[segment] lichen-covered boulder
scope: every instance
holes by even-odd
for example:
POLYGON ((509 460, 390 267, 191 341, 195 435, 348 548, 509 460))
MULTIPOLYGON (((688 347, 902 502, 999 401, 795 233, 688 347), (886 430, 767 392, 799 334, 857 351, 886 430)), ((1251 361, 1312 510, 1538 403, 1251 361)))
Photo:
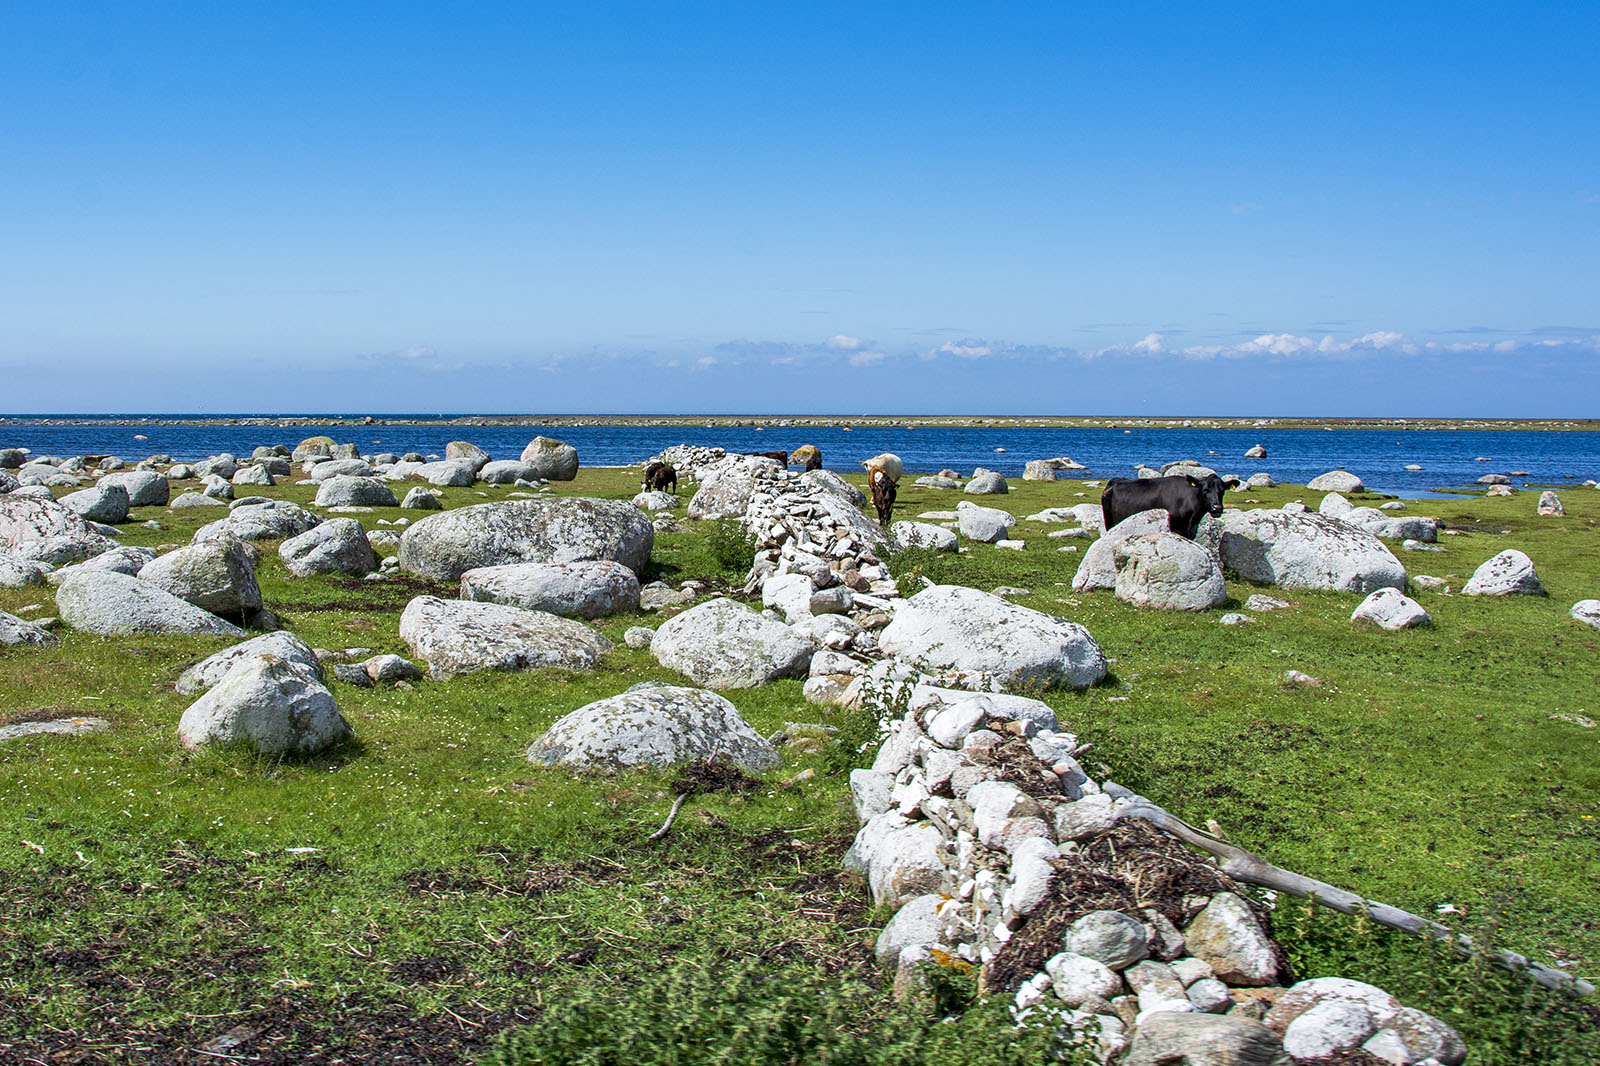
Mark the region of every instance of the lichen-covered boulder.
POLYGON ((76 573, 61 583, 56 595, 58 612, 63 621, 74 629, 106 635, 167 634, 243 637, 241 629, 155 586, 129 576, 109 571, 90 571, 76 573))
POLYGON ((157 557, 155 550, 150 548, 123 546, 114 548, 81 562, 60 568, 48 574, 48 583, 58 585, 74 574, 83 571, 112 571, 131 576, 137 576, 142 568, 157 557))
POLYGON ((249 639, 218 652, 185 670, 179 677, 175 685, 176 691, 185 695, 198 695, 216 684, 238 663, 250 657, 266 655, 299 665, 309 671, 320 681, 323 677, 323 668, 313 649, 300 638, 289 632, 281 630, 249 639))
POLYGON ((1356 608, 1351 617, 1351 622, 1372 624, 1386 630, 1391 630, 1432 625, 1432 619, 1422 606, 1397 589, 1385 588, 1375 590, 1356 608))
POLYGON ((1033 684, 1079 688, 1094 684, 1106 677, 1107 665, 1102 651, 1082 625, 1013 604, 998 596, 962 586, 931 586, 904 602, 878 637, 883 652, 930 672, 985 672, 1005 687, 1033 684))
POLYGON ((591 619, 639 609, 640 584, 635 573, 623 564, 608 559, 574 563, 525 563, 479 568, 467 571, 461 576, 460 599, 498 603, 570 617, 591 619))
POLYGON ((1347 471, 1335 470, 1323 474, 1313 479, 1307 484, 1307 488, 1312 491, 1347 493, 1359 493, 1364 491, 1364 485, 1359 477, 1347 471))
POLYGON ((266 754, 308 754, 320 751, 350 736, 351 730, 319 676, 301 665, 264 653, 242 658, 220 680, 185 710, 177 730, 186 749, 208 744, 241 744, 266 754))
POLYGON ((1508 549, 1499 553, 1479 566, 1462 589, 1463 594, 1497 596, 1516 594, 1531 595, 1546 595, 1531 558, 1519 550, 1508 549))
POLYGON ((376 556, 361 524, 352 518, 333 518, 322 522, 306 532, 284 541, 279 548, 279 554, 288 570, 294 575, 302 577, 326 573, 342 573, 361 576, 377 568, 376 556))
POLYGON ((297 463, 316 456, 332 456, 337 445, 332 438, 322 435, 317 435, 305 439, 295 446, 291 453, 292 460, 297 463))
POLYGON ((224 533, 246 541, 290 538, 308 531, 323 522, 319 516, 291 502, 278 500, 232 507, 228 516, 198 528, 191 539, 196 544, 224 533))
POLYGON ((390 487, 378 478, 346 475, 337 475, 323 481, 319 486, 315 499, 315 504, 322 507, 343 506, 396 507, 400 504, 390 487))
POLYGON ((533 467, 541 479, 552 481, 570 481, 574 479, 579 468, 579 458, 576 449, 562 441, 537 435, 524 449, 520 457, 520 461, 533 467))
POLYGON ((483 482, 491 484, 513 484, 519 481, 538 481, 539 475, 537 468, 530 464, 515 460, 500 460, 486 463, 479 469, 478 476, 483 482))
POLYGON ((901 521, 890 525, 889 536, 896 548, 918 547, 943 552, 955 552, 958 548, 958 539, 955 532, 938 525, 923 522, 901 521))
POLYGON ((411 525, 402 536, 398 556, 403 569, 435 580, 454 580, 470 569, 516 563, 612 560, 638 573, 647 564, 654 541, 654 530, 648 517, 627 501, 569 497, 474 505, 432 515, 411 525))
POLYGON ((1017 521, 1015 516, 1001 509, 982 507, 963 501, 957 506, 957 524, 962 537, 979 543, 994 543, 1007 537, 1017 521))
POLYGON ((62 496, 59 503, 77 513, 88 521, 109 524, 117 524, 127 520, 130 503, 126 489, 119 485, 103 483, 62 496))
POLYGON ((118 486, 127 492, 130 507, 165 506, 170 498, 170 484, 163 474, 150 470, 133 470, 109 474, 99 480, 99 487, 118 486))
POLYGON ((1323 515, 1272 509, 1258 509, 1225 517, 1220 561, 1247 581, 1303 589, 1326 589, 1367 593, 1385 587, 1404 589, 1408 579, 1403 565, 1377 537, 1344 522, 1323 515))
MULTIPOLYGON (((1072 586, 1075 591, 1085 591, 1095 589, 1115 589, 1117 580, 1116 548, 1125 538, 1146 533, 1164 533, 1170 531, 1170 517, 1167 511, 1158 508, 1139 512, 1124 519, 1102 534, 1086 551, 1074 576, 1072 586)), ((1084 513, 1075 508, 1083 525, 1090 527, 1084 513)), ((1094 507, 1094 516, 1098 521, 1101 517, 1100 508, 1094 507)))
POLYGON ((711 688, 750 688, 780 678, 806 676, 815 647, 791 629, 732 600, 717 599, 699 605, 661 624, 652 639, 650 650, 659 663, 711 688))
POLYGON ((24 560, 55 565, 62 565, 99 555, 115 546, 112 540, 94 529, 84 517, 50 497, 19 491, 0 496, 0 549, 24 560))
POLYGON ((243 541, 232 537, 221 537, 174 550, 147 563, 136 572, 139 579, 164 590, 204 610, 220 615, 236 616, 262 607, 262 598, 250 553, 243 541))
POLYGON ((0 646, 48 646, 57 643, 56 638, 46 630, 15 615, 0 610, 0 646))
POLYGON ((442 600, 436 597, 424 596, 413 599, 402 613, 398 633, 416 656, 428 662, 430 676, 439 679, 485 670, 520 672, 551 667, 573 670, 592 670, 599 658, 614 647, 609 639, 576 621, 549 614, 499 604, 442 600))
POLYGON ((1172 532, 1136 534, 1123 539, 1114 546, 1113 554, 1116 570, 1115 593, 1119 599, 1131 604, 1171 610, 1205 610, 1222 605, 1227 597, 1224 575, 1216 558, 1200 544, 1172 532))
POLYGON ((476 445, 466 441, 452 441, 447 443, 445 450, 445 460, 462 460, 472 464, 475 471, 480 469, 491 460, 488 453, 476 445))
POLYGON ((527 755, 531 761, 583 769, 624 770, 642 766, 666 767, 693 760, 727 763, 755 773, 775 768, 781 761, 775 749, 746 722, 726 699, 706 690, 645 681, 620 694, 588 704, 563 717, 529 747, 527 755))

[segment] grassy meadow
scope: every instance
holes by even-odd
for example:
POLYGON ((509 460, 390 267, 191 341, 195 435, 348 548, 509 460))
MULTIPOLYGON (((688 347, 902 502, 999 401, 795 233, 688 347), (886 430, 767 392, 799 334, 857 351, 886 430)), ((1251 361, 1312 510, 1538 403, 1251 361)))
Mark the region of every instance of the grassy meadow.
MULTIPOLYGON (((663 618, 636 614, 596 623, 618 646, 594 673, 478 674, 401 689, 330 684, 357 740, 312 760, 268 760, 243 751, 182 751, 176 676, 225 640, 97 637, 59 628, 56 648, 0 650, 0 722, 92 714, 114 723, 104 735, 25 737, 0 748, 0 1060, 24 1062, 457 1062, 488 1054, 504 1062, 538 1062, 536 1033, 574 996, 612 1004, 623 1028, 630 1000, 687 964, 710 972, 819 972, 841 989, 880 988, 870 948, 883 919, 837 866, 856 828, 845 776, 864 759, 839 744, 793 745, 757 789, 694 795, 664 841, 648 841, 674 799, 673 773, 587 779, 529 764, 523 750, 560 715, 644 679, 682 680, 621 642, 623 630, 663 618)), ((1020 522, 1021 552, 978 544, 956 557, 909 553, 892 564, 898 577, 1031 590, 1016 602, 1085 624, 1113 661, 1113 678, 1089 691, 1042 693, 1071 731, 1094 745, 1084 764, 1285 867, 1444 921, 1577 975, 1600 979, 1600 633, 1567 618, 1575 600, 1600 596, 1600 490, 1568 488, 1564 519, 1535 516, 1536 492, 1410 502, 1467 535, 1441 537, 1442 553, 1398 552, 1409 571, 1463 583, 1481 561, 1510 546, 1532 556, 1550 596, 1481 599, 1413 589, 1436 626, 1394 634, 1350 625, 1358 595, 1267 590, 1230 580, 1235 601, 1262 590, 1293 605, 1231 628, 1210 614, 1163 614, 1069 587, 1086 541, 1048 539, 1051 524, 1020 522), (1320 678, 1321 688, 1285 689, 1288 668, 1320 678)), ((1461 1028, 1479 1062, 1590 1062, 1600 1057, 1597 1012, 1345 919, 1281 901, 1278 931, 1305 977, 1334 973, 1379 982, 1461 1028)), ((269 543, 257 572, 266 605, 315 647, 401 653, 397 617, 412 596, 454 589, 413 579, 290 578, 269 543)), ((858 727, 845 712, 805 704, 797 680, 726 695, 764 735, 795 721, 858 727)), ((693 529, 658 537, 649 577, 731 582, 693 529)), ((221 510, 142 508, 127 525, 123 544, 181 544, 221 510)), ((1013 482, 1011 495, 980 500, 1022 515, 1099 498, 1077 482, 1013 482)), ((595 468, 555 493, 629 498, 639 489, 635 471, 595 468)), ((895 517, 954 508, 962 494, 917 488, 905 480, 895 517)), ((55 614, 51 588, 0 590, 0 609, 30 617, 55 614)), ((1291 486, 1230 494, 1230 504, 1271 506, 1319 495, 1291 486)), ((448 508, 509 497, 508 487, 438 489, 448 508)), ((878 1019, 891 1009, 876 991, 850 999, 851 1017, 878 1019)), ((259 493, 309 503, 315 489, 284 482, 259 493)), ((372 530, 380 519, 427 514, 386 509, 358 516, 372 530)))

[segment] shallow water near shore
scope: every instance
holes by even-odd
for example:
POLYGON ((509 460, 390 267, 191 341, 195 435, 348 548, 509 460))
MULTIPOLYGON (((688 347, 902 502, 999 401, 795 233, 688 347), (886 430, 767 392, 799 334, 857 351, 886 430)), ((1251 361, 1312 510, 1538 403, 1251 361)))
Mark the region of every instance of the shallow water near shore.
POLYGON ((320 433, 369 451, 441 453, 450 440, 469 439, 497 459, 516 458, 531 437, 542 432, 575 445, 585 466, 634 465, 674 443, 719 446, 732 451, 777 451, 815 444, 829 469, 857 471, 859 461, 886 450, 900 455, 909 474, 920 475, 951 467, 966 475, 980 465, 1015 479, 1029 459, 1067 456, 1088 467, 1071 475, 1085 479, 1132 475, 1133 467, 1190 458, 1241 477, 1263 470, 1281 482, 1302 484, 1328 470, 1342 467, 1361 475, 1370 490, 1410 498, 1427 498, 1433 490, 1468 485, 1484 474, 1522 472, 1517 483, 1562 486, 1600 477, 1600 433, 1535 431, 1218 428, 1131 428, 886 426, 770 427, 677 425, 592 425, 576 426, 389 424, 366 426, 309 418, 264 424, 138 425, 92 422, 64 425, 0 425, 0 447, 25 447, 39 455, 115 455, 133 461, 158 452, 188 462, 224 451, 246 455, 257 445, 292 445, 320 433), (1245 459, 1243 453, 1259 443, 1268 450, 1266 459, 1245 459))

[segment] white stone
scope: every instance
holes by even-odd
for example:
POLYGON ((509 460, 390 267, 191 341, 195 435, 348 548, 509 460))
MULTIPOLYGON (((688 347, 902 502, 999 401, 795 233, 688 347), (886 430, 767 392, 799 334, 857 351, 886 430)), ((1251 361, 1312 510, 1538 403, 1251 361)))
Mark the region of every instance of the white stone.
POLYGON ((1545 595, 1532 560, 1526 554, 1515 549, 1506 549, 1480 565, 1462 589, 1463 594, 1497 596, 1513 594, 1545 595))
POLYGON ((527 749, 529 761, 582 769, 625 770, 643 766, 668 767, 695 759, 728 763, 756 773, 776 768, 781 761, 773 746, 753 729, 724 697, 699 689, 647 682, 633 686, 621 694, 592 702, 562 717, 527 749))
POLYGON ((305 666, 264 653, 241 658, 218 682, 185 710, 177 728, 185 748, 208 744, 244 744, 265 754, 315 753, 349 736, 351 730, 319 676, 305 666))
POLYGON ((1422 606, 1396 589, 1384 588, 1375 591, 1367 596, 1351 615, 1351 622, 1368 622, 1387 630, 1392 630, 1431 625, 1433 620, 1422 606))

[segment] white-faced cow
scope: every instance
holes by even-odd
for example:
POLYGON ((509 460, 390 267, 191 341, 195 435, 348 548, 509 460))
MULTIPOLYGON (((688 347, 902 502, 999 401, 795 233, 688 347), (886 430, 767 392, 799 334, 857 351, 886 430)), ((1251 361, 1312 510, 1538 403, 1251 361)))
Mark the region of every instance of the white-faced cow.
POLYGON ((1128 517, 1149 509, 1163 509, 1168 512, 1171 531, 1192 540, 1204 515, 1221 516, 1223 512, 1223 494, 1229 486, 1215 473, 1202 479, 1187 475, 1142 479, 1111 479, 1101 497, 1104 527, 1108 530, 1128 517))

